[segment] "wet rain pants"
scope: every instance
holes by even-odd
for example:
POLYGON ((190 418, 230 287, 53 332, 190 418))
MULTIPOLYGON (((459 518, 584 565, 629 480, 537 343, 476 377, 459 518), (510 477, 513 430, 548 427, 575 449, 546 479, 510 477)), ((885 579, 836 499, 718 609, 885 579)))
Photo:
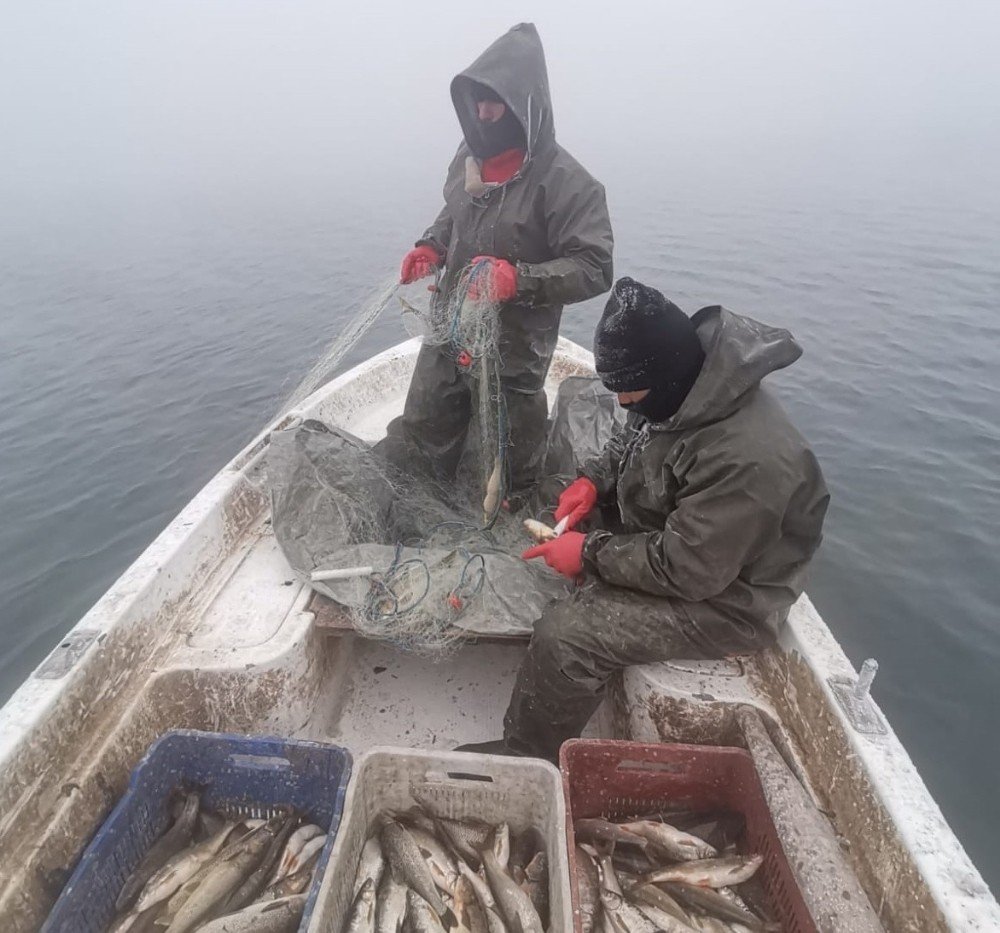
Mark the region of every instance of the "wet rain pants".
MULTIPOLYGON (((466 442, 472 417, 476 386, 468 375, 460 371, 446 349, 424 345, 419 353, 405 403, 403 417, 392 420, 387 429, 387 437, 376 445, 376 450, 403 469, 420 469, 444 483, 454 480, 466 442)), ((510 429, 508 459, 511 495, 527 489, 537 480, 545 453, 547 426, 547 401, 544 389, 532 391, 514 387, 501 377, 510 429)))
POLYGON ((535 627, 528 652, 521 665, 504 723, 504 742, 517 753, 557 761, 560 746, 565 740, 578 736, 601 703, 610 678, 625 667, 674 659, 710 659, 757 651, 772 643, 768 634, 760 634, 751 629, 713 622, 710 630, 693 626, 679 602, 593 581, 577 589, 572 596, 549 606, 535 627))

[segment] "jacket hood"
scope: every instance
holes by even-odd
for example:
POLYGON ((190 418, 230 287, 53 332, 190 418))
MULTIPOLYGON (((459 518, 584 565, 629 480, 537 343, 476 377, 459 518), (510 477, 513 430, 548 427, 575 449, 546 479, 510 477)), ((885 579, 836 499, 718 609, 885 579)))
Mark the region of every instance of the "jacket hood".
POLYGON ((719 305, 700 309, 692 318, 706 355, 702 368, 691 390, 675 415, 662 425, 662 429, 673 430, 689 428, 719 420, 731 414, 743 405, 765 376, 790 365, 801 356, 802 350, 788 330, 769 326, 730 311, 719 305))
POLYGON ((521 22, 495 41, 467 68, 456 76, 451 83, 451 96, 466 142, 482 136, 473 91, 474 83, 487 85, 501 97, 522 125, 528 145, 528 158, 555 138, 547 71, 542 45, 535 25, 521 22))

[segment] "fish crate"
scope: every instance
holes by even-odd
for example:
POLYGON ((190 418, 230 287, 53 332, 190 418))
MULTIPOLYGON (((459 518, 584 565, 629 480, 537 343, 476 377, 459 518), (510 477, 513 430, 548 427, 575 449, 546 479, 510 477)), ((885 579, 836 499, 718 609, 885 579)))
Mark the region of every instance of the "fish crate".
POLYGON ((679 805, 694 810, 722 809, 741 814, 746 822, 739 849, 764 856, 759 872, 768 901, 784 933, 816 933, 816 929, 794 877, 778 837, 752 757, 742 748, 677 744, 643 744, 624 741, 573 739, 564 743, 560 751, 560 765, 566 802, 568 858, 572 880, 571 893, 576 933, 582 930, 577 894, 574 819, 599 817, 614 819, 679 805))
POLYGON ((128 877, 170 822, 169 796, 179 785, 201 792, 201 805, 235 818, 266 818, 276 813, 278 807, 291 805, 327 832, 328 838, 318 862, 300 928, 306 930, 341 820, 344 798, 352 766, 351 754, 341 747, 316 742, 181 730, 168 732, 155 742, 133 770, 125 793, 88 845, 42 929, 42 933, 105 933, 115 915, 115 899, 128 877))
POLYGON ((566 811, 560 774, 552 764, 539 760, 453 752, 439 752, 377 746, 359 758, 346 798, 344 818, 314 910, 309 933, 340 933, 348 915, 361 849, 374 828, 375 818, 384 810, 405 810, 417 803, 414 791, 442 817, 452 819, 472 818, 497 823, 506 821, 516 833, 534 827, 543 837, 549 869, 550 933, 571 933, 573 925, 566 842, 566 811))

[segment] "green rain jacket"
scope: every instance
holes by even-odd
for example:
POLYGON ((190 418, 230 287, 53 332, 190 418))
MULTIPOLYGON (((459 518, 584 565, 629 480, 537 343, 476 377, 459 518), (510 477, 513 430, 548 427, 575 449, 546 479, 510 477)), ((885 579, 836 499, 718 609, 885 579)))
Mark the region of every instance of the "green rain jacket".
POLYGON ((665 597, 707 638, 721 626, 744 632, 749 639, 776 634, 803 588, 808 563, 819 545, 829 495, 817 460, 774 396, 759 384, 767 374, 791 365, 802 353, 789 331, 770 327, 717 306, 701 309, 692 319, 707 355, 700 375, 678 411, 664 423, 653 424, 633 413, 600 455, 580 471, 594 482, 605 505, 616 504, 620 529, 590 533, 584 547, 585 566, 606 582, 665 597))
POLYGON ((499 94, 524 127, 528 151, 519 173, 503 184, 486 184, 481 181, 479 164, 464 141, 450 165, 444 188, 445 207, 416 245, 429 244, 446 257, 441 289, 448 296, 464 267, 477 255, 492 255, 516 265, 518 296, 502 307, 500 345, 504 381, 509 387, 530 393, 541 389, 555 348, 563 306, 606 292, 612 284, 612 232, 603 187, 556 142, 544 53, 535 26, 521 23, 494 42, 475 62, 452 81, 451 95, 466 140, 479 132, 473 83, 485 84, 499 94))

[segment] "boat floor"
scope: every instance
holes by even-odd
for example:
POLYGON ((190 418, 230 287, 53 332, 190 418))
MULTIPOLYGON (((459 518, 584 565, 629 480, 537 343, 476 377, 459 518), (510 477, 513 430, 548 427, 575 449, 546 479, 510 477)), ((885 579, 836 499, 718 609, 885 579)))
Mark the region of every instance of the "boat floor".
MULTIPOLYGON (((286 710, 273 729, 302 738, 337 742, 357 756, 374 745, 451 749, 460 744, 501 737, 503 718, 527 641, 473 639, 443 657, 414 654, 339 627, 344 621, 333 602, 320 598, 295 576, 265 520, 250 537, 249 547, 220 568, 208 589, 214 594, 186 618, 186 636, 159 668, 160 673, 200 671, 204 688, 213 692, 242 672, 303 668, 308 658, 295 665, 287 660, 291 640, 297 640, 303 628, 322 633, 323 650, 336 659, 317 686, 314 698, 298 710, 286 710), (315 625, 321 612, 329 627, 315 625)), ((745 703, 770 709, 741 662, 692 661, 636 668, 636 675, 651 687, 679 696, 713 697, 720 702, 745 703)), ((603 706, 585 732, 589 736, 615 737, 610 709, 603 706)), ((658 722, 656 729, 666 732, 669 724, 658 722)), ((212 727, 225 727, 221 720, 212 727)))
POLYGON ((459 744, 502 737, 503 717, 517 668, 526 650, 521 645, 467 644, 443 661, 402 652, 389 645, 358 638, 354 640, 350 683, 343 709, 328 738, 357 752, 376 744, 449 750, 459 744))
MULTIPOLYGON (((451 749, 459 744, 498 738, 502 733, 503 716, 527 642, 523 639, 472 639, 445 656, 432 656, 403 651, 393 645, 371 640, 343 627, 345 619, 333 602, 315 594, 295 577, 266 522, 240 560, 229 566, 226 578, 215 581, 216 593, 197 618, 189 618, 186 639, 164 666, 190 670, 259 669, 282 663, 287 632, 296 628, 300 616, 326 633, 327 647, 337 661, 325 678, 296 736, 338 742, 357 755, 374 745, 451 749), (316 615, 322 615, 327 624, 317 626, 316 615)), ((588 734, 598 735, 598 716, 588 734)))

